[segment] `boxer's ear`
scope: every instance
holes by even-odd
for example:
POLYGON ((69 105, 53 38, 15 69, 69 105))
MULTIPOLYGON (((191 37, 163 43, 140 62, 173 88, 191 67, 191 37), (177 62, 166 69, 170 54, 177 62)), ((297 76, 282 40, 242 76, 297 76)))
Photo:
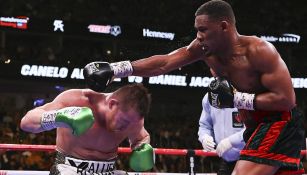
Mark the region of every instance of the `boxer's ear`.
POLYGON ((114 108, 119 106, 119 101, 116 99, 113 98, 109 100, 108 105, 109 109, 114 109, 114 108))
POLYGON ((229 25, 230 25, 227 21, 223 20, 225 21, 221 21, 220 26, 222 31, 228 31, 229 29, 229 25))

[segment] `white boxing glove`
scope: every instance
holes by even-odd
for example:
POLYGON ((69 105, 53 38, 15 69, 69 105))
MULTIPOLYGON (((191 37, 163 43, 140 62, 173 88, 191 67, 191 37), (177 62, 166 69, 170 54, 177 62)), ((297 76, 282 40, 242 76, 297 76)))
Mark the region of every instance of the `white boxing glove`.
POLYGON ((232 145, 229 139, 230 138, 226 138, 222 140, 221 141, 217 146, 216 151, 219 157, 222 157, 224 153, 231 149, 232 147, 232 145))
POLYGON ((214 141, 213 137, 206 134, 202 137, 202 140, 201 141, 204 151, 210 152, 208 151, 213 151, 216 144, 214 141))

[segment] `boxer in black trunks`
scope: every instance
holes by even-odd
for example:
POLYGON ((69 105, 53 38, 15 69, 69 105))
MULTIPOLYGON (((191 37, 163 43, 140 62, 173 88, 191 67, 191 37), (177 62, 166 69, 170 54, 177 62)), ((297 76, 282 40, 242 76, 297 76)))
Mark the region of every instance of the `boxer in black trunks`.
POLYGON ((255 36, 248 36, 240 35, 237 30, 235 16, 231 7, 227 2, 220 0, 213 0, 205 3, 196 10, 195 17, 195 27, 197 31, 196 37, 188 46, 180 48, 166 55, 157 55, 131 62, 127 61, 118 62, 109 64, 105 62, 92 62, 85 66, 84 73, 85 78, 90 88, 97 91, 103 90, 111 81, 115 77, 126 77, 130 75, 141 76, 153 76, 163 74, 191 63, 201 60, 205 62, 210 68, 217 78, 209 87, 210 99, 213 106, 220 108, 235 107, 239 109, 240 115, 249 128, 246 136, 250 138, 247 145, 235 167, 233 174, 238 175, 260 175, 275 174, 279 170, 288 170, 292 173, 299 172, 299 168, 301 143, 304 138, 301 119, 300 115, 292 115, 294 109, 296 105, 296 99, 294 90, 292 84, 290 74, 286 65, 273 45, 255 36), (272 138, 264 133, 275 134, 272 138), (294 142, 296 144, 284 144, 294 142), (284 147, 281 149, 276 149, 279 147, 284 147))

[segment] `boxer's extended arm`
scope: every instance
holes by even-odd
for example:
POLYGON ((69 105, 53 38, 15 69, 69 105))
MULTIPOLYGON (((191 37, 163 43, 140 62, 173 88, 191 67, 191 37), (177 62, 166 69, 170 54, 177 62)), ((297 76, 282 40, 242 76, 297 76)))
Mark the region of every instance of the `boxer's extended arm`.
POLYGON ((266 110, 291 110, 296 104, 296 99, 290 75, 286 65, 272 44, 265 42, 258 46, 254 53, 251 62, 255 67, 261 74, 261 83, 268 91, 263 93, 257 94, 255 100, 255 105, 257 109, 266 110))
POLYGON ((188 64, 195 62, 202 58, 201 56, 202 56, 201 50, 197 40, 194 40, 189 46, 180 48, 166 55, 156 55, 143 59, 132 62, 133 70, 133 75, 146 77, 160 75, 171 71, 181 67, 188 64))
POLYGON ((87 84, 92 90, 100 92, 104 91, 107 86, 112 82, 113 78, 119 78, 126 77, 132 75, 147 77, 152 76, 159 75, 173 70, 201 59, 204 54, 198 41, 199 40, 193 40, 189 46, 180 48, 168 54, 164 55, 157 55, 135 61, 131 63, 130 61, 124 61, 112 63, 104 62, 92 62, 86 65, 84 68, 83 74, 87 84))

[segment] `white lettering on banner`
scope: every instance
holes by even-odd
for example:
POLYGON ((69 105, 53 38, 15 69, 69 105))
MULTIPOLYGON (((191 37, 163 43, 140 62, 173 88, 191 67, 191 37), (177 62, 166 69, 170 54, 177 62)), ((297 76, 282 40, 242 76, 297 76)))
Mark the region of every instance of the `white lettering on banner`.
POLYGON ((83 73, 83 69, 75 68, 74 67, 72 74, 71 75, 71 79, 84 79, 83 73))
POLYGON ((29 19, 30 18, 22 18, 8 17, 0 17, 0 21, 3 22, 8 22, 23 23, 27 23, 29 19))
MULTIPOLYGON (((67 78, 69 69, 65 67, 48 66, 38 65, 28 65, 26 64, 21 66, 21 75, 26 76, 46 77, 59 78, 67 78)), ((187 86, 186 78, 188 77, 180 75, 158 75, 160 76, 149 77, 148 84, 159 84, 163 85, 182 86, 187 86)), ((190 87, 207 87, 214 78, 212 77, 208 77, 192 76, 190 81, 188 85, 190 87)), ((307 78, 292 78, 292 83, 294 88, 303 88, 307 89, 307 78)), ((83 69, 79 68, 73 68, 69 79, 84 79, 83 73, 83 69)), ((142 83, 144 80, 144 78, 139 76, 128 76, 128 83, 142 83)), ((121 78, 116 78, 112 81, 117 82, 121 82, 121 78)))
POLYGON ((292 34, 287 33, 283 34, 284 35, 278 37, 274 36, 260 36, 260 38, 269 42, 284 42, 295 43, 299 43, 300 40, 300 36, 295 34, 292 34))
POLYGON ((54 31, 56 31, 61 30, 59 31, 64 32, 64 25, 62 20, 54 20, 54 24, 53 22, 54 27, 54 31))
POLYGON ((186 80, 186 76, 170 75, 159 75, 161 76, 150 77, 149 80, 149 84, 155 84, 170 85, 181 86, 185 86, 187 85, 186 80))
POLYGON ((107 34, 110 33, 111 26, 109 25, 97 25, 91 24, 88 26, 89 32, 99 33, 103 33, 107 34))
POLYGON ((173 40, 175 35, 174 33, 161 32, 157 31, 151 31, 148 29, 143 29, 143 36, 146 37, 161 38, 166 39, 173 40))
POLYGON ((121 27, 117 25, 113 26, 109 25, 99 25, 91 24, 88 26, 89 32, 98 33, 110 34, 114 36, 119 36, 117 35, 121 34, 121 27))
POLYGON ((292 83, 294 88, 307 88, 307 78, 292 78, 292 83))
POLYGON ((215 79, 213 77, 209 78, 211 77, 191 77, 191 81, 189 85, 191 87, 208 87, 211 81, 215 79))
POLYGON ((0 26, 10 27, 15 28, 22 29, 26 29, 28 28, 27 23, 28 25, 29 18, 27 17, 0 17, 0 26))
POLYGON ((131 83, 136 82, 137 83, 141 83, 143 81, 143 77, 135 76, 129 76, 128 78, 128 82, 131 83))
POLYGON ((21 69, 21 74, 24 76, 34 76, 47 77, 62 78, 66 78, 68 73, 68 68, 64 67, 58 68, 60 67, 47 66, 43 66, 31 65, 33 66, 27 65, 23 65, 21 69))
POLYGON ((260 36, 260 38, 269 42, 274 42, 278 41, 278 38, 273 36, 260 36))
POLYGON ((114 80, 112 81, 117 82, 121 82, 121 78, 114 78, 114 80))

